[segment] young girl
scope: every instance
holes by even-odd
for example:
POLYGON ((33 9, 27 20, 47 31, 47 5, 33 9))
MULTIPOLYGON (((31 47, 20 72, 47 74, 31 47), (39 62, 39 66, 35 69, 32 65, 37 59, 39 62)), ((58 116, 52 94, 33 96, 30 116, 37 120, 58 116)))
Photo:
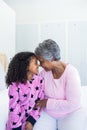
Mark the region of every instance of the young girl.
POLYGON ((44 80, 38 75, 38 66, 37 59, 34 53, 30 52, 21 52, 17 54, 16 54, 11 61, 9 65, 8 70, 6 77, 6 84, 8 85, 9 89, 8 96, 9 94, 9 111, 8 120, 6 126, 6 130, 32 130, 35 123, 40 116, 40 112, 39 108, 34 108, 35 103, 39 100, 44 98, 44 80))

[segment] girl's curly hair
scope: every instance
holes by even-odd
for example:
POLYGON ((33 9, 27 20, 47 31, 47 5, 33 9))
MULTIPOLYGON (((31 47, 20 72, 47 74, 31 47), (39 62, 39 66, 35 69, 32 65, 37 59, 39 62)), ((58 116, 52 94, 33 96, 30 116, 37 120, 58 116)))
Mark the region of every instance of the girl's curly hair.
POLYGON ((11 82, 16 82, 18 84, 20 82, 25 84, 27 80, 27 67, 29 66, 30 62, 33 57, 37 57, 36 56, 33 52, 20 52, 16 54, 12 59, 9 64, 8 69, 6 76, 6 82, 7 86, 11 85, 13 83, 11 82))

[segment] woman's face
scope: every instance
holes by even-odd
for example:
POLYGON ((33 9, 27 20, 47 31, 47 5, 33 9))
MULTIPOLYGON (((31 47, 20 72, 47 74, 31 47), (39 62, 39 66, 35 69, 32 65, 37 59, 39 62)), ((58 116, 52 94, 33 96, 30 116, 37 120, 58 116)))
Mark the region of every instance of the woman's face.
POLYGON ((39 63, 40 61, 40 66, 44 68, 46 71, 50 71, 52 68, 52 61, 49 61, 45 59, 42 57, 38 57, 39 63))

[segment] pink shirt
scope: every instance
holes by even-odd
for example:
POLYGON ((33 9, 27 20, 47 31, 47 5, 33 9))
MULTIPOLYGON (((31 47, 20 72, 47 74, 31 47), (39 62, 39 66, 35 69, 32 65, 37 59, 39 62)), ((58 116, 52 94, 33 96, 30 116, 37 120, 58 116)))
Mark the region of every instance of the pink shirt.
POLYGON ((54 79, 51 71, 46 72, 44 69, 41 73, 41 75, 44 77, 45 81, 45 97, 48 98, 46 109, 45 111, 50 115, 56 118, 57 118, 61 117, 78 109, 81 107, 81 89, 80 78, 77 70, 72 65, 68 64, 64 72, 60 78, 58 79, 54 79))
POLYGON ((25 124, 27 119, 29 118, 30 120, 30 122, 34 120, 35 122, 40 117, 40 113, 39 109, 35 110, 36 109, 33 109, 36 102, 36 101, 44 98, 44 80, 42 79, 43 78, 37 75, 34 75, 31 81, 29 82, 28 80, 26 84, 21 83, 20 82, 17 86, 16 83, 12 83, 12 85, 10 85, 9 90, 9 94, 8 92, 9 98, 9 113, 8 117, 7 126, 6 130, 12 130, 13 128, 17 130, 17 129, 19 130, 18 127, 21 127, 21 130, 24 130, 25 124))

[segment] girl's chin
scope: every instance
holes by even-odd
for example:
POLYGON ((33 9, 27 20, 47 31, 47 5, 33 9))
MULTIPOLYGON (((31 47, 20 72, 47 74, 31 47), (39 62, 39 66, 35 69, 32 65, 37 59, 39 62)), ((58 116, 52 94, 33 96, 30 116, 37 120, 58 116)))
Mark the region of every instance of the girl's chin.
POLYGON ((34 74, 38 75, 39 73, 39 71, 38 71, 34 74))

